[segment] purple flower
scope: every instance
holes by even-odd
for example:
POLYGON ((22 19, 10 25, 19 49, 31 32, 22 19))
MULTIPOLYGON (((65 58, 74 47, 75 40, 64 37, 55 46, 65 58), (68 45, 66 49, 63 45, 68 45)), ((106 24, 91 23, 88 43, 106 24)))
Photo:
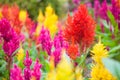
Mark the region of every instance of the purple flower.
POLYGON ((54 42, 53 43, 55 48, 64 47, 62 48, 67 48, 68 47, 68 43, 64 40, 61 29, 56 36, 54 38, 54 42))
POLYGON ((40 80, 41 74, 40 68, 43 66, 40 64, 38 59, 36 59, 36 61, 34 65, 33 71, 32 72, 32 76, 36 78, 35 80, 40 80))
POLYGON ((54 58, 55 62, 56 65, 58 62, 59 62, 62 49, 62 48, 66 48, 65 49, 69 46, 68 45, 66 41, 65 42, 62 35, 62 31, 60 30, 56 36, 54 38, 53 44, 55 49, 53 53, 54 58))
POLYGON ((80 0, 73 0, 73 3, 77 5, 80 3, 80 0))
POLYGON ((109 8, 107 5, 107 4, 106 0, 104 0, 101 5, 100 12, 99 10, 100 16, 100 17, 108 22, 109 20, 108 15, 107 17, 107 12, 109 8))
POLYGON ((2 19, 0 22, 0 37, 3 38, 4 42, 3 45, 3 49, 6 55, 11 56, 15 50, 19 47, 19 42, 20 44, 19 40, 20 42, 20 37, 19 39, 20 35, 19 37, 10 25, 10 23, 5 19, 2 19))
POLYGON ((94 11, 95 19, 97 19, 99 15, 100 4, 99 0, 94 0, 94 11))
POLYGON ((115 18, 118 24, 119 30, 120 28, 120 14, 119 16, 120 12, 120 1, 118 0, 112 0, 111 3, 112 3, 111 10, 111 11, 115 18))
POLYGON ((53 53, 55 65, 59 62, 61 58, 60 59, 62 48, 55 48, 54 52, 53 53))
POLYGON ((32 37, 33 36, 36 29, 38 23, 34 23, 34 25, 33 25, 31 30, 30 31, 30 37, 32 37))
POLYGON ((10 71, 10 80, 24 80, 22 75, 21 70, 17 65, 14 65, 14 69, 13 67, 10 71))
POLYGON ((24 61, 24 65, 27 67, 30 67, 31 63, 32 65, 32 60, 29 56, 29 52, 27 50, 26 52, 26 57, 24 61))
POLYGON ((42 46, 43 51, 44 50, 49 54, 47 55, 51 55, 52 42, 51 39, 49 31, 49 30, 43 28, 45 27, 42 27, 39 38, 39 41, 42 46))
POLYGON ((26 80, 30 80, 31 76, 31 71, 30 67, 32 63, 32 60, 29 56, 28 50, 26 53, 26 57, 24 61, 24 65, 26 66, 24 70, 24 79, 26 80))

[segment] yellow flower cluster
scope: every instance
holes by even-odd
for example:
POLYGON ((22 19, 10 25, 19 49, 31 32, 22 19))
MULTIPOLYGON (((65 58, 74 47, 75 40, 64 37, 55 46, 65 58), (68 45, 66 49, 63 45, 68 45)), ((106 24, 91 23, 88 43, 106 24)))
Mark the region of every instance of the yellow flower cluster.
POLYGON ((35 35, 36 34, 37 37, 39 35, 41 28, 41 26, 44 25, 44 27, 48 29, 50 31, 50 35, 53 36, 55 36, 53 35, 57 32, 58 28, 57 26, 58 18, 58 17, 55 13, 53 9, 49 4, 46 8, 45 15, 45 17, 40 9, 39 13, 38 18, 37 17, 38 25, 36 31, 35 35), (42 23, 43 23, 44 24, 42 24, 42 23))
POLYGON ((23 48, 21 47, 18 52, 16 56, 17 56, 17 60, 19 61, 23 60, 24 56, 25 56, 23 48))
POLYGON ((99 40, 98 44, 97 44, 94 46, 92 52, 91 50, 92 54, 93 52, 92 57, 95 63, 93 67, 92 66, 91 75, 91 79, 89 80, 116 80, 116 79, 104 66, 102 62, 102 58, 104 58, 108 56, 108 51, 106 50, 104 45, 102 44, 101 43, 99 40))
POLYGON ((19 20, 23 22, 27 21, 26 20, 27 15, 27 11, 23 10, 20 10, 19 15, 19 20))
POLYGON ((0 20, 3 16, 1 10, 0 11, 0 20))
POLYGON ((49 73, 47 75, 46 80, 83 80, 80 70, 80 69, 81 68, 77 67, 74 73, 74 68, 72 62, 71 62, 69 57, 66 55, 65 51, 62 51, 61 59, 59 63, 58 62, 56 69, 54 66, 54 58, 50 59, 50 69, 51 69, 49 73))

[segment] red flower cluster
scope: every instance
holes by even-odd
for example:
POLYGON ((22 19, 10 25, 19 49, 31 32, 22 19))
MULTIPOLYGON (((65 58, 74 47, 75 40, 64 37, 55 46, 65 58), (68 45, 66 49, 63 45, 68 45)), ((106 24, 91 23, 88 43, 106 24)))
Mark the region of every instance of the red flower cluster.
POLYGON ((87 9, 85 5, 81 5, 77 8, 79 9, 73 14, 75 15, 71 16, 68 15, 66 26, 66 28, 64 30, 64 36, 67 41, 71 42, 71 38, 73 37, 76 44, 77 42, 80 46, 85 48, 91 46, 89 45, 93 42, 95 33, 95 21, 93 19, 88 13, 87 9))
POLYGON ((26 19, 25 23, 19 20, 19 13, 20 11, 18 6, 16 5, 11 6, 7 5, 3 5, 2 8, 2 12, 1 10, 2 14, 2 18, 6 18, 8 21, 9 19, 9 21, 11 25, 12 27, 13 25, 14 30, 18 33, 22 32, 21 31, 21 27, 22 29, 23 25, 26 25, 27 30, 30 31, 30 30, 34 24, 34 22, 30 19, 28 14, 26 15, 26 19))
POLYGON ((79 50, 78 45, 74 44, 74 41, 72 39, 72 43, 69 47, 68 46, 67 53, 70 57, 71 59, 75 60, 79 54, 79 50))

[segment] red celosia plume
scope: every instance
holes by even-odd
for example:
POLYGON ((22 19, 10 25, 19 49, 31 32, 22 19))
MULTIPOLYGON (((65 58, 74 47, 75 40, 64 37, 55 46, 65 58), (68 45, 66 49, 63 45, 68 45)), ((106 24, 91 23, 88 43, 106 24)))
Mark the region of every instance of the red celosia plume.
POLYGON ((73 14, 73 16, 68 15, 66 26, 66 28, 64 30, 64 37, 67 41, 71 42, 71 39, 73 36, 75 43, 77 43, 82 47, 86 47, 84 48, 91 46, 89 45, 93 42, 95 33, 95 21, 93 19, 88 13, 87 9, 85 5, 81 5, 77 8, 79 9, 73 14))

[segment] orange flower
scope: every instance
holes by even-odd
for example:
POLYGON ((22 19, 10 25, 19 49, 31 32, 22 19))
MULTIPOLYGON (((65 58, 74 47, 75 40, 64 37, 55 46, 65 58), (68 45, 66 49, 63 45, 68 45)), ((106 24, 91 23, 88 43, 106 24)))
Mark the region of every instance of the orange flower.
POLYGON ((64 30, 64 34, 63 34, 66 40, 70 42, 71 42, 71 37, 73 37, 75 41, 75 43, 78 43, 83 49, 83 47, 85 48, 90 46, 94 39, 95 31, 95 21, 93 19, 88 13, 87 9, 85 5, 80 5, 78 8, 78 9, 74 14, 73 16, 68 15, 66 26, 66 28, 64 30))
POLYGON ((68 46, 67 53, 70 57, 71 58, 74 60, 77 58, 79 52, 78 45, 74 44, 74 39, 72 37, 72 43, 69 47, 68 46))

